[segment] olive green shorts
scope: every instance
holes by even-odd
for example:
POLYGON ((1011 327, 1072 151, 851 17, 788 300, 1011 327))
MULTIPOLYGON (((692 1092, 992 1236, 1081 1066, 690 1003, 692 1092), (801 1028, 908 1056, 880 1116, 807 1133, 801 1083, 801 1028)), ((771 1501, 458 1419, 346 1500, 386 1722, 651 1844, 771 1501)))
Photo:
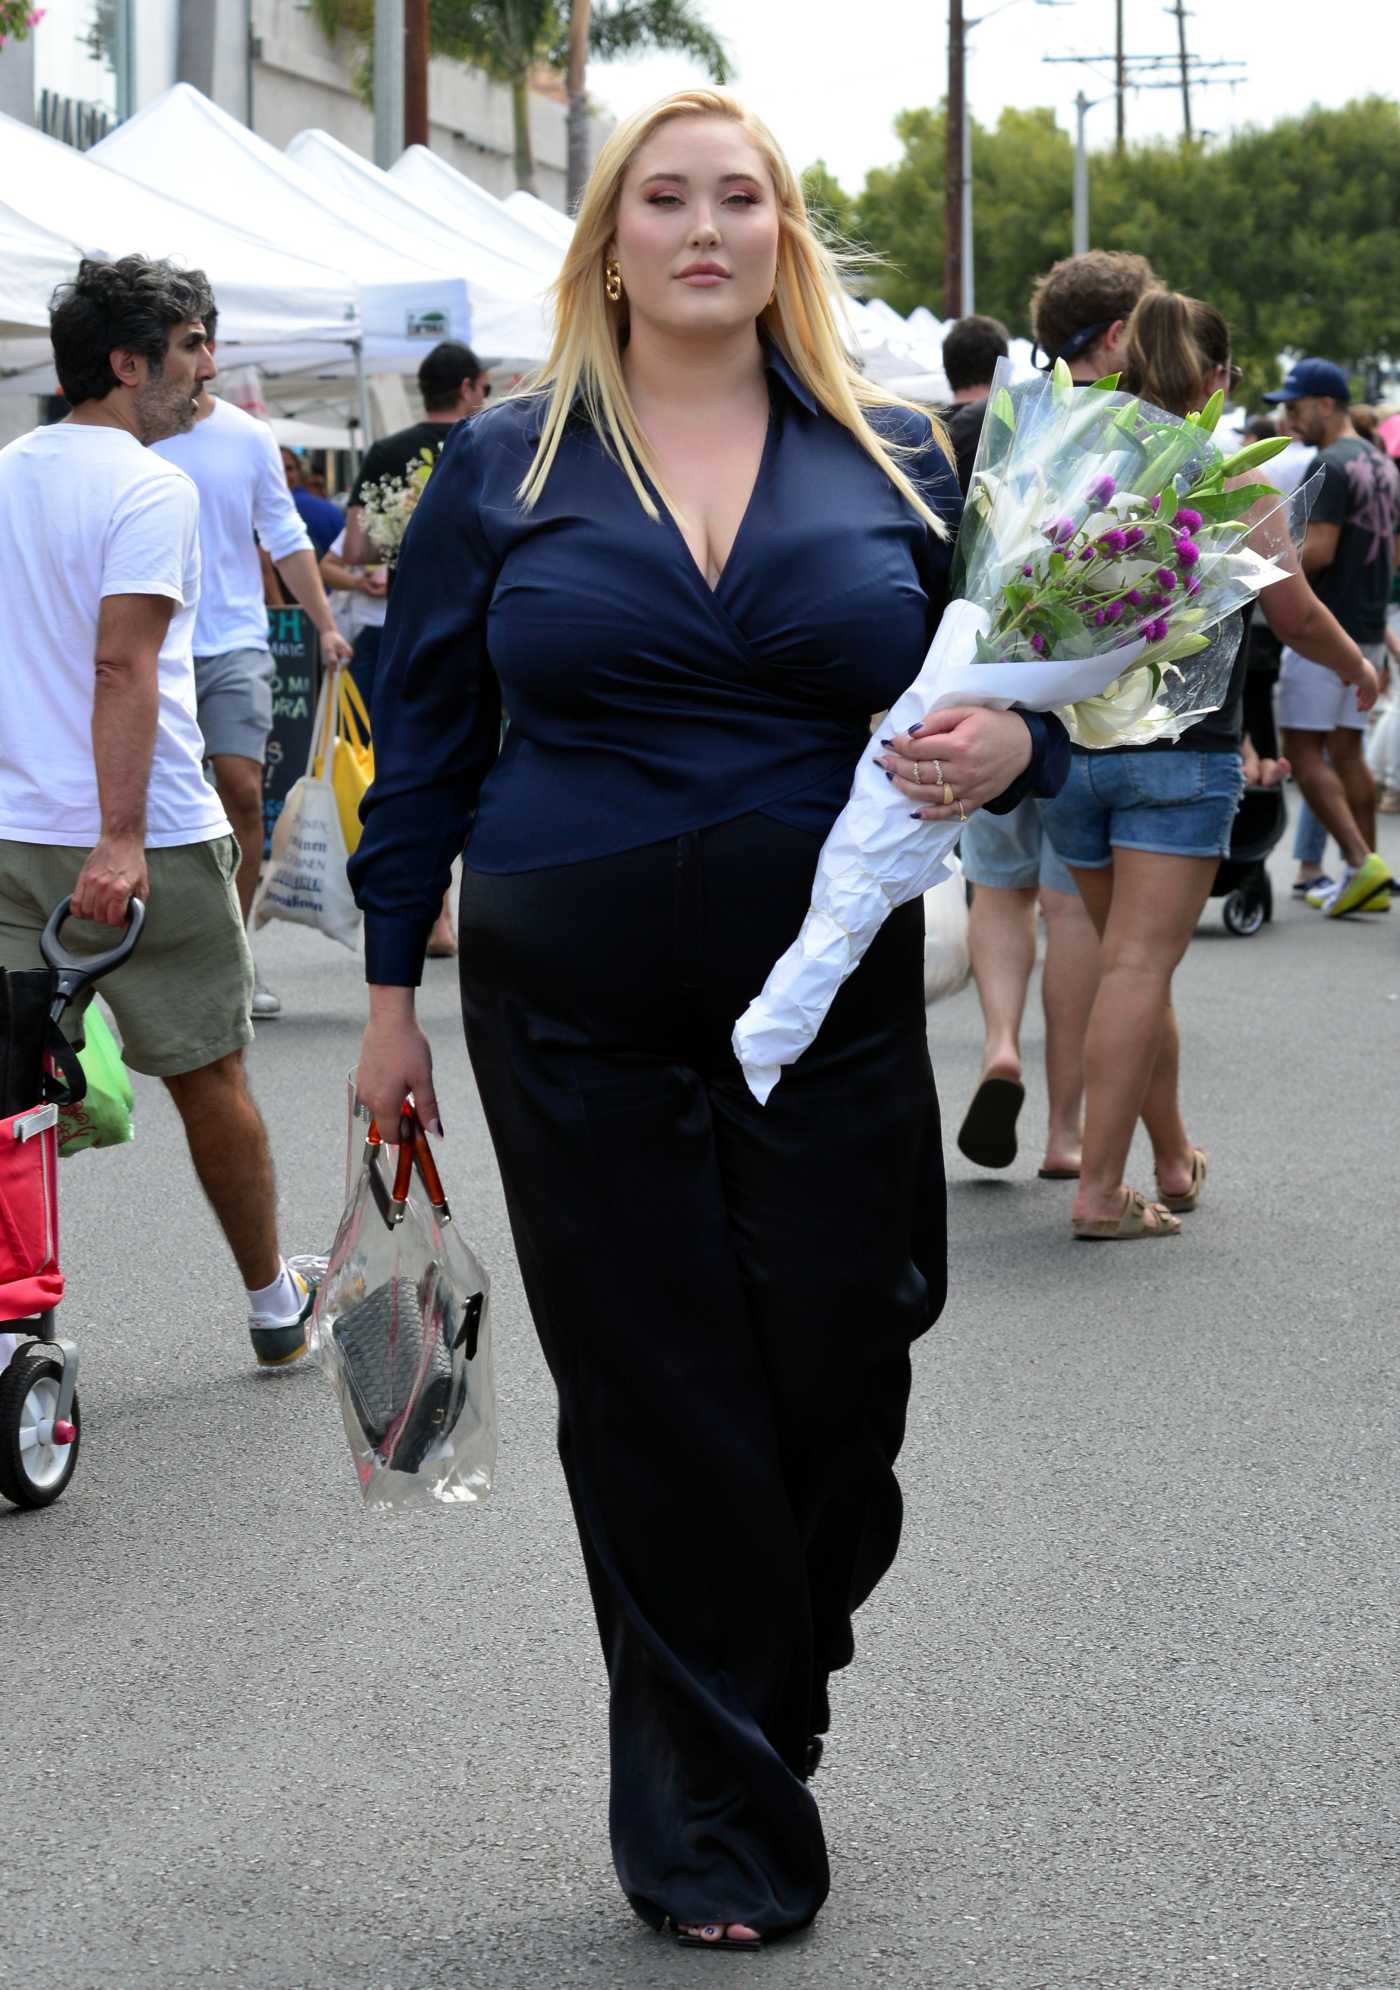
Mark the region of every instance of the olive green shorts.
MULTIPOLYGON (((232 834, 204 843, 147 850, 150 893, 143 935, 129 960, 97 985, 118 1023, 124 1061, 135 1071, 166 1078, 201 1069, 250 1044, 253 964, 234 886, 240 851, 232 834)), ((42 966, 39 938, 54 907, 72 894, 88 850, 0 840, 0 968, 21 969, 42 966)), ((93 922, 69 920, 62 929, 62 944, 76 955, 110 952, 120 941, 119 930, 93 922)), ((63 1022, 70 1040, 81 1043, 81 1015, 90 994, 71 1006, 63 1022)))

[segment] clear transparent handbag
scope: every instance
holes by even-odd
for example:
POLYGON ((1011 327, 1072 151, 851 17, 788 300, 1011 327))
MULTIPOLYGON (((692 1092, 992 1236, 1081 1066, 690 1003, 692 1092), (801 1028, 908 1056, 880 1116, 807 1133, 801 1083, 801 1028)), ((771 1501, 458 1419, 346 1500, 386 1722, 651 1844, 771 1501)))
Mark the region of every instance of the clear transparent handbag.
MULTIPOLYGON (((396 1148, 385 1144, 371 1119, 314 1311, 311 1345, 337 1396, 363 1498, 372 1507, 477 1503, 491 1491, 495 1465, 496 1427, 488 1275, 452 1220, 425 1133, 412 1106, 405 1106, 396 1148)), ((351 1139, 363 1112, 352 1100, 351 1139)))

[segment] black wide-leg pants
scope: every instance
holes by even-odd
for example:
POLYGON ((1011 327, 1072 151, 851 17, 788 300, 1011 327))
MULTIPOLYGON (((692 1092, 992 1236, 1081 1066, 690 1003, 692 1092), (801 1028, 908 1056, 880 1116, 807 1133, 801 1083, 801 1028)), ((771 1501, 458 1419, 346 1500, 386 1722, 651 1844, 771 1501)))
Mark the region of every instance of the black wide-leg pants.
POLYGON ((802 1776, 808 1736, 827 1728, 827 1677, 853 1657, 852 1615, 894 1560, 903 1512, 893 1465, 903 1437, 913 1340, 937 1317, 944 1295, 945 1207, 938 1115, 924 1027, 921 906, 895 912, 838 998, 817 1040, 761 1108, 749 1094, 729 1045, 733 1024, 802 923, 821 839, 755 815, 615 856, 517 875, 463 874, 460 956, 466 1036, 504 1184, 527 1296, 560 1399, 559 1439, 611 1685, 612 1848, 624 1892, 647 1921, 744 1921, 766 1932, 805 1925, 821 1907, 830 1883, 819 1813, 802 1776))

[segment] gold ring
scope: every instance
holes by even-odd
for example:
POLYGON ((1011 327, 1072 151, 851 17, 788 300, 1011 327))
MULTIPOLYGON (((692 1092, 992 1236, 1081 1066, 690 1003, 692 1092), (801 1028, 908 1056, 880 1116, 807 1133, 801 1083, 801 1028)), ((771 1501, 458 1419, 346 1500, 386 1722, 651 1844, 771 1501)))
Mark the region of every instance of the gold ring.
POLYGON ((933 765, 936 782, 941 785, 944 784, 944 776, 941 762, 938 758, 934 758, 933 765))
POLYGON ((957 804, 959 812, 960 821, 965 824, 968 819, 962 802, 960 799, 957 804))
POLYGON ((943 784, 943 805, 946 807, 951 807, 957 798, 955 796, 951 784, 945 781, 943 784))
POLYGON ((914 763, 915 770, 913 778, 915 784, 922 784, 924 780, 923 768, 924 764, 916 759, 914 763))

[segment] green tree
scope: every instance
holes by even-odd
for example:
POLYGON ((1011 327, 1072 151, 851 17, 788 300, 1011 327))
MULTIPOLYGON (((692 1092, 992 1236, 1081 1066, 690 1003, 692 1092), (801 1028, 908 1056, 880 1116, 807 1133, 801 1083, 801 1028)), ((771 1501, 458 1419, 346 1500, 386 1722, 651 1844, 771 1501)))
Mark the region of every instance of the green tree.
MULTIPOLYGON (((542 66, 562 75, 568 73, 569 0, 430 0, 429 36, 432 53, 462 60, 509 87, 512 98, 516 177, 519 187, 534 192, 534 160, 529 125, 529 97, 531 73, 542 66)), ((708 26, 693 0, 595 0, 588 29, 588 52, 599 62, 653 50, 674 50, 701 62, 714 82, 725 83, 731 74, 726 46, 708 26)), ((372 98, 372 73, 368 57, 373 28, 374 0, 311 0, 315 14, 328 39, 344 33, 358 42, 363 52, 357 81, 364 95, 372 98)))
MULTIPOLYGON (((1095 247, 1131 249, 1147 255, 1166 283, 1214 302, 1230 320, 1249 395, 1277 381, 1280 352, 1323 352, 1359 372, 1379 358, 1400 356, 1400 105, 1375 97, 1202 143, 1157 142, 1091 156, 1090 238, 1095 247)), ((1029 295, 1035 276, 1071 250, 1072 146, 1049 110, 1005 111, 993 129, 973 128, 974 254, 977 308, 1001 316, 1013 331, 1029 335, 1029 295)), ((857 229, 883 261, 870 288, 904 313, 920 302, 938 310, 943 268, 944 126, 940 109, 904 111, 896 121, 900 159, 870 173, 854 202, 857 229)), ((823 198, 838 210, 848 197, 823 169, 823 198)))
POLYGON ((823 160, 818 160, 801 174, 802 189, 809 214, 822 235, 841 243, 853 243, 860 237, 855 202, 842 188, 823 160))

